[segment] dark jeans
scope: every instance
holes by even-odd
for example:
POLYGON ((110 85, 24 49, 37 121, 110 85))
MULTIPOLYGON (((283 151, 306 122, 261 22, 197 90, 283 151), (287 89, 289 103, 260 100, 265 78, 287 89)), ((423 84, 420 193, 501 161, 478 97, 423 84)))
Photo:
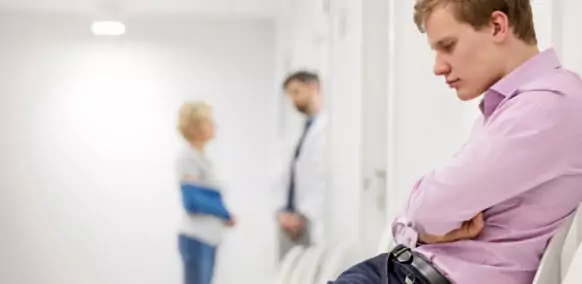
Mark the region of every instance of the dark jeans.
POLYGON ((422 281, 421 278, 415 276, 416 274, 410 265, 406 264, 402 264, 395 260, 390 260, 390 266, 388 265, 389 260, 387 252, 385 253, 364 261, 352 267, 339 276, 339 278, 335 281, 330 282, 327 284, 412 284, 431 284, 422 281))
POLYGON ((216 247, 209 245, 190 237, 179 235, 179 248, 183 263, 184 263, 184 284, 211 284, 214 272, 215 259, 216 251, 216 247))

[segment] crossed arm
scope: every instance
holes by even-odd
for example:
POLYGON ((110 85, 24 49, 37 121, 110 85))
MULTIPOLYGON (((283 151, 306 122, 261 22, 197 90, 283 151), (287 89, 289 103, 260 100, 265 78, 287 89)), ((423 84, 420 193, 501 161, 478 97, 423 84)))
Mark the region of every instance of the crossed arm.
MULTIPOLYGON (((483 217, 481 213, 493 206, 523 193, 558 176, 565 163, 564 158, 568 156, 564 151, 570 148, 567 143, 572 139, 565 139, 558 124, 565 123, 557 112, 559 108, 522 101, 519 96, 506 104, 514 104, 505 110, 496 120, 490 121, 482 133, 467 145, 465 149, 445 166, 426 175, 413 189, 409 205, 404 217, 413 223, 421 242, 428 243, 452 241, 469 238, 474 238, 483 227, 483 217)), ((397 240, 399 232, 395 232, 397 240)))

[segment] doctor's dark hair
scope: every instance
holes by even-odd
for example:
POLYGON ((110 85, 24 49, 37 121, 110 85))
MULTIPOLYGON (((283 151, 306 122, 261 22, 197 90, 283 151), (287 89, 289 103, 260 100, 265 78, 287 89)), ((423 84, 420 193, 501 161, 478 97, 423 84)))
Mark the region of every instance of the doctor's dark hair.
POLYGON ((492 13, 498 11, 503 13, 508 17, 509 25, 513 30, 514 35, 524 42, 530 44, 536 44, 537 40, 533 20, 532 8, 529 0, 416 0, 414 8, 414 20, 419 30, 424 33, 425 31, 425 25, 427 20, 435 9, 448 5, 450 5, 455 16, 458 21, 471 25, 474 29, 478 30, 488 25, 491 18, 492 13))
POLYGON ((283 89, 287 89, 288 85, 292 82, 294 81, 298 81, 302 83, 320 83, 319 76, 315 73, 303 70, 302 71, 298 71, 287 76, 282 85, 283 89))

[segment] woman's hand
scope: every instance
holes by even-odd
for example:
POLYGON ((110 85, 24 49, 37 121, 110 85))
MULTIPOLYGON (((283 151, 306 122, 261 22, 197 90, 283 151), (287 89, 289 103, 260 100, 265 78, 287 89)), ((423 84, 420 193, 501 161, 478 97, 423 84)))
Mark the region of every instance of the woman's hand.
POLYGON ((231 218, 232 219, 227 220, 225 223, 226 226, 229 227, 234 227, 237 223, 236 219, 233 215, 231 218))

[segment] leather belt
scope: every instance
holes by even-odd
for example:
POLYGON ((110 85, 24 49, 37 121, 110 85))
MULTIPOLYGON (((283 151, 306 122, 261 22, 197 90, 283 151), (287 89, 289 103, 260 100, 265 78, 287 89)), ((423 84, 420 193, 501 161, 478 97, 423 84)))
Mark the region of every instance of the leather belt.
POLYGON ((390 252, 391 258, 401 263, 410 265, 425 281, 431 284, 451 284, 451 282, 445 277, 436 269, 433 266, 423 255, 412 250, 402 245, 398 245, 390 252))

